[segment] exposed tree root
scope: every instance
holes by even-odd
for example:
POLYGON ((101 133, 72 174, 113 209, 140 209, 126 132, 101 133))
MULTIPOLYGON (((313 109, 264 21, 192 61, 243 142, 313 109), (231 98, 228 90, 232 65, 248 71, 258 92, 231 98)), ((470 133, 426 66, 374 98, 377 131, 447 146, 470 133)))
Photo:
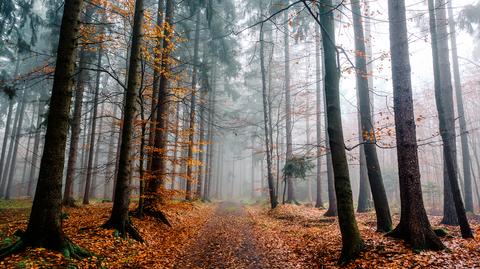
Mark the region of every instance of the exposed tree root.
POLYGON ((122 238, 126 239, 128 234, 129 235, 130 235, 132 239, 133 239, 141 243, 145 242, 143 238, 135 227, 129 219, 126 221, 122 223, 114 223, 110 218, 103 226, 102 224, 102 228, 109 229, 115 229, 119 233, 122 238))
POLYGON ((362 240, 358 240, 360 241, 351 244, 347 247, 343 247, 341 253, 340 260, 339 258, 338 264, 341 266, 345 265, 357 258, 360 253, 364 250, 365 246, 362 240))
POLYGON ((415 251, 419 252, 423 250, 436 250, 436 251, 445 249, 444 245, 433 230, 429 228, 423 227, 413 235, 409 230, 403 227, 405 226, 399 224, 395 229, 384 235, 391 237, 404 240, 412 246, 415 251))
POLYGON ((329 217, 336 217, 337 215, 337 214, 336 210, 333 210, 329 208, 325 213, 324 216, 329 217))
POLYGON ((143 212, 145 216, 149 216, 154 218, 160 221, 170 227, 172 227, 165 214, 161 211, 157 209, 148 208, 144 208, 143 212))
MULTIPOLYGON (((72 258, 81 259, 89 257, 96 256, 94 254, 86 250, 75 244, 66 237, 63 242, 59 246, 51 247, 44 246, 48 249, 61 252, 66 258, 72 258)), ((21 235, 16 242, 5 247, 0 250, 0 259, 13 254, 20 252, 33 245, 22 231, 18 231, 14 234, 17 235, 21 234, 21 235)), ((41 247, 36 245, 33 247, 41 247)))

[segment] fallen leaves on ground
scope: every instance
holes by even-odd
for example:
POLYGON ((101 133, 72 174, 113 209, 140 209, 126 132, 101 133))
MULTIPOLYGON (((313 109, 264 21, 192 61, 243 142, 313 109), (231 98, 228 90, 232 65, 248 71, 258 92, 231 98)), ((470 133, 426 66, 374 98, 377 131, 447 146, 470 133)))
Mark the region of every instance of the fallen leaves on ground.
MULTIPOLYGON (((275 260, 279 264, 290 264, 286 268, 333 268, 338 267, 337 261, 341 250, 341 238, 337 219, 332 217, 324 217, 325 210, 321 210, 309 207, 292 205, 281 205, 274 210, 261 206, 253 206, 246 208, 255 224, 254 235, 265 243, 262 249, 267 255, 269 259, 275 260)), ((376 222, 374 213, 356 214, 359 228, 365 243, 365 249, 357 260, 348 264, 342 268, 480 268, 480 238, 465 240, 460 237, 459 227, 439 225, 441 217, 430 217, 431 225, 448 230, 449 235, 442 240, 448 249, 443 251, 424 251, 417 254, 407 246, 403 241, 387 237, 380 233, 376 232, 376 222)), ((471 225, 478 236, 480 233, 480 226, 478 220, 471 218, 471 225)), ((394 222, 398 223, 398 215, 394 215, 394 222)))
MULTIPOLYGON (((50 251, 40 248, 27 250, 8 257, 0 262, 0 268, 160 268, 172 268, 176 260, 183 255, 185 248, 197 235, 200 229, 213 213, 214 206, 210 204, 194 203, 174 203, 166 205, 162 208, 173 227, 171 228, 154 219, 147 217, 140 220, 132 217, 133 222, 145 240, 145 245, 130 239, 124 240, 115 235, 114 230, 106 230, 99 227, 108 219, 111 209, 111 203, 101 203, 64 210, 69 217, 64 221, 64 231, 73 242, 97 255, 98 256, 80 260, 64 258, 60 253, 50 251)), ((10 209, 0 210, 0 238, 3 242, 18 229, 26 229, 28 210, 19 211, 10 209)))

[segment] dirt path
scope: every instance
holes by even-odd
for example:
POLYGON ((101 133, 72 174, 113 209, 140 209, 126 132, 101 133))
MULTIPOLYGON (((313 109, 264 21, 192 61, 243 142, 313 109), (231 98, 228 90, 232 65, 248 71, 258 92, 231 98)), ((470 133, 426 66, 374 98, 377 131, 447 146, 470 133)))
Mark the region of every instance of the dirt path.
POLYGON ((216 212, 202 229, 198 238, 187 250, 184 257, 175 265, 175 268, 183 269, 184 268, 268 268, 265 258, 256 246, 254 238, 251 231, 252 225, 251 221, 243 208, 240 204, 229 202, 223 202, 217 207, 216 212))

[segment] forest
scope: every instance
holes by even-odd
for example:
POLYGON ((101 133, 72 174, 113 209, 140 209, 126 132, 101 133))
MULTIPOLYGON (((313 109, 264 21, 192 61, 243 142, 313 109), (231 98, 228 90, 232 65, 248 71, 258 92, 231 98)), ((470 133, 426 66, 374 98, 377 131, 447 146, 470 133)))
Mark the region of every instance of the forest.
POLYGON ((480 0, 9 0, 0 0, 0 268, 480 268, 480 114, 476 114, 480 103, 480 0))

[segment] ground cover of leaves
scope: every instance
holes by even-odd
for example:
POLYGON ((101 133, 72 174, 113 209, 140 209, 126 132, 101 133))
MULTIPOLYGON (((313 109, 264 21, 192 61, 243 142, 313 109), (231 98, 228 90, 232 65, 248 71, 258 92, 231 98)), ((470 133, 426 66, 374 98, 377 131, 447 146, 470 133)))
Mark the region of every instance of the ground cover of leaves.
MULTIPOLYGON (((80 260, 72 259, 65 259, 60 253, 41 249, 29 249, 6 258, 0 262, 0 268, 172 268, 178 258, 182 256, 186 246, 196 237, 200 229, 210 217, 215 206, 211 204, 193 203, 173 203, 165 206, 163 210, 172 224, 171 228, 154 219, 147 217, 142 220, 131 218, 146 241, 145 245, 129 239, 124 240, 115 235, 114 230, 106 230, 99 227, 108 219, 111 209, 112 203, 98 203, 92 205, 69 209, 64 209, 68 216, 63 225, 65 232, 72 241, 82 247, 94 253, 99 256, 80 260)), ((11 242, 13 233, 18 229, 25 230, 28 220, 28 209, 8 208, 10 209, 0 209, 0 238, 1 246, 11 242)))
MULTIPOLYGON (((310 207, 291 205, 281 205, 274 210, 270 210, 265 206, 250 206, 246 210, 255 223, 254 234, 259 241, 263 241, 262 250, 273 264, 283 264, 282 268, 336 268, 341 248, 341 239, 337 219, 323 216, 326 210, 321 210, 310 207)), ((441 239, 448 249, 444 251, 425 251, 415 254, 403 241, 386 237, 382 234, 375 231, 376 225, 374 213, 363 213, 356 215, 360 231, 366 246, 365 250, 358 259, 342 268, 480 268, 480 225, 476 217, 470 220, 472 228, 476 235, 475 239, 464 240, 460 236, 459 228, 439 225, 442 217, 430 217, 432 226, 447 229, 450 235, 441 239)), ((394 224, 398 222, 399 215, 394 215, 394 224)))

